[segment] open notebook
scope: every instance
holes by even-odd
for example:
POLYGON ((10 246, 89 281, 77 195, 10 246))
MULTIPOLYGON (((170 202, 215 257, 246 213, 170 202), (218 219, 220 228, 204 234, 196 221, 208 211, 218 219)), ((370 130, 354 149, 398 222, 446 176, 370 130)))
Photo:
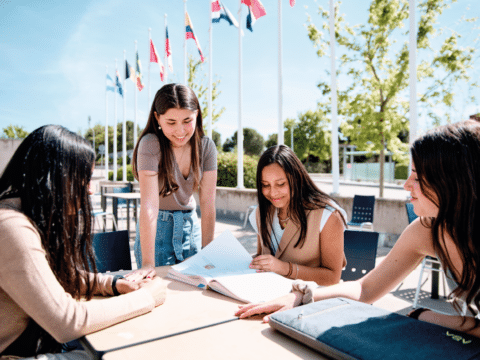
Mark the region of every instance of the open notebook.
POLYGON ((172 266, 167 275, 169 278, 180 281, 202 288, 209 288, 229 297, 248 303, 253 303, 267 301, 286 294, 291 291, 292 280, 271 272, 257 273, 255 269, 248 268, 252 257, 232 234, 227 230, 215 239, 198 253, 179 264, 172 266))

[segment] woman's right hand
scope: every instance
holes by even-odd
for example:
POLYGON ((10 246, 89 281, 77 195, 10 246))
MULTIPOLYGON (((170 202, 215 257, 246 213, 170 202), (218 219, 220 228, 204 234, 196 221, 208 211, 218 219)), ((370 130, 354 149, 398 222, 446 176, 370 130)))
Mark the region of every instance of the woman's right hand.
POLYGON ((146 265, 141 268, 133 271, 125 275, 125 279, 132 282, 139 282, 143 280, 144 279, 151 279, 155 277, 156 273, 155 269, 153 265, 146 265))
POLYGON ((155 307, 161 305, 165 302, 166 296, 166 282, 164 281, 159 277, 155 277, 150 281, 146 282, 142 282, 140 285, 141 288, 147 290, 151 294, 154 299, 155 303, 155 307))
POLYGON ((239 310, 234 314, 241 319, 255 315, 264 313, 269 314, 263 318, 263 322, 267 323, 271 314, 274 313, 287 310, 300 305, 303 297, 302 293, 295 291, 286 295, 270 301, 268 302, 255 304, 239 305, 239 310))

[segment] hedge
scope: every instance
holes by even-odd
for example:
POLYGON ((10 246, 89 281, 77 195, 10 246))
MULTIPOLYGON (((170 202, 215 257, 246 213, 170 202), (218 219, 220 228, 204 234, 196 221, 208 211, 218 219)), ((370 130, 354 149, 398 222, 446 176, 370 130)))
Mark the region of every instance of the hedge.
MULTIPOLYGON (((132 165, 127 165, 127 181, 133 181, 134 179, 133 171, 132 169, 132 165)), ((123 167, 119 167, 117 170, 117 180, 123 180, 123 167)), ((108 179, 112 181, 113 179, 113 171, 109 171, 108 179)))
MULTIPOLYGON (((217 157, 218 170, 217 173, 217 186, 226 187, 237 187, 237 154, 232 152, 228 152, 226 153, 219 153, 217 157)), ((256 171, 258 162, 258 158, 254 156, 244 155, 243 159, 244 161, 244 184, 245 188, 256 189, 256 171)))

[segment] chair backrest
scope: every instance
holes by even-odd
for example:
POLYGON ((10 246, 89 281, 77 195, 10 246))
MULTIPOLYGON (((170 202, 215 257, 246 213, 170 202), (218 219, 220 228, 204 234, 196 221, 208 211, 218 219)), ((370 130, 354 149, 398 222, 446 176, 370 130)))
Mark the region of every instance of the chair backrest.
POLYGON ((128 231, 124 230, 120 231, 97 233, 95 234, 93 240, 93 247, 95 254, 97 270, 100 272, 124 270, 132 270, 132 266, 130 249, 128 231))
MULTIPOLYGON (((126 186, 124 187, 117 187, 113 188, 113 192, 116 193, 129 193, 131 192, 131 188, 130 186, 126 186)), ((126 206, 126 200, 124 199, 118 199, 118 200, 117 204, 119 205, 126 206)))
POLYGON ((373 223, 374 212, 375 200, 375 196, 370 196, 356 195, 354 196, 353 205, 352 218, 350 222, 355 223, 363 223, 368 222, 373 223))
POLYGON ((379 233, 377 232, 349 230, 345 230, 344 237, 344 250, 347 262, 346 268, 342 271, 342 280, 346 281, 357 280, 363 276, 375 267, 375 264, 377 249, 379 233))
POLYGON ((405 204, 408 218, 409 223, 412 223, 418 216, 415 214, 413 204, 409 202, 408 202, 405 204))

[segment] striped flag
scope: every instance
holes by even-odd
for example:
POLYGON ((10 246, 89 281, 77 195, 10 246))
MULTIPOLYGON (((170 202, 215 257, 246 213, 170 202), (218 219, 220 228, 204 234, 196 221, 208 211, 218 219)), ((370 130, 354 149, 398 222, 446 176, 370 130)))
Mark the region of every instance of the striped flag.
POLYGON ((211 4, 212 6, 212 23, 219 23, 221 19, 223 19, 227 21, 230 25, 233 25, 238 28, 239 26, 238 22, 237 21, 233 16, 229 10, 218 0, 212 0, 211 4))
POLYGON ((253 32, 253 26, 257 19, 261 17, 266 15, 266 13, 265 9, 260 1, 261 0, 241 0, 241 3, 247 5, 249 10, 249 14, 247 15, 246 24, 247 29, 248 29, 253 32))
POLYGON ((195 42, 199 52, 201 60, 201 62, 204 62, 204 57, 200 46, 194 34, 193 27, 189 16, 187 11, 185 18, 186 32, 186 40, 191 39, 193 39, 195 42))
POLYGON ((135 74, 135 69, 127 63, 129 62, 127 61, 126 60, 125 69, 125 79, 129 79, 130 78, 134 84, 136 83, 135 74))
POLYGON ((136 57, 136 73, 137 87, 140 92, 144 87, 143 83, 142 83, 141 64, 138 53, 138 51, 137 50, 136 57))
POLYGON ((120 75, 117 69, 116 71, 116 85, 118 93, 123 97, 123 92, 122 87, 120 81, 120 75))
POLYGON ((170 72, 174 72, 173 71, 172 54, 171 49, 168 32, 168 28, 167 25, 165 29, 166 33, 165 46, 165 50, 167 58, 167 64, 170 71, 170 72))
POLYGON ((165 71, 164 66, 158 55, 158 54, 152 40, 150 38, 150 62, 153 62, 158 63, 160 70, 160 78, 163 83, 164 80, 164 73, 165 71))
POLYGON ((106 91, 110 91, 114 92, 115 90, 113 79, 107 74, 106 77, 107 80, 106 91))

